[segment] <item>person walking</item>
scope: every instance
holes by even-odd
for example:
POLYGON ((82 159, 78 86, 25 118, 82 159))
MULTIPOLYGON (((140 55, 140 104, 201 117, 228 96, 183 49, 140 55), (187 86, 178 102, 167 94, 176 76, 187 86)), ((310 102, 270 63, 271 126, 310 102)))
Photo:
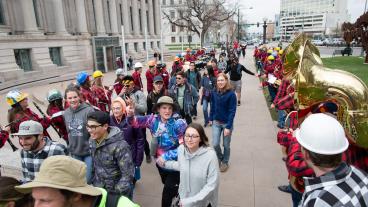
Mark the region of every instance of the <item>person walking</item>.
POLYGON ((56 155, 67 155, 68 151, 65 146, 59 143, 53 142, 50 139, 50 137, 44 137, 43 132, 44 130, 42 126, 38 121, 29 120, 21 123, 19 127, 19 131, 11 135, 19 137, 19 143, 22 148, 21 153, 22 174, 23 173, 24 182, 28 182, 34 179, 36 172, 37 174, 43 161, 48 157, 56 155))
POLYGON ((86 127, 90 135, 90 143, 93 167, 93 173, 92 182, 94 186, 106 189, 108 193, 122 195, 131 199, 133 195, 133 188, 134 166, 132 158, 131 149, 128 143, 123 138, 123 132, 118 127, 110 126, 109 127, 110 117, 108 113, 101 111, 97 111, 88 113, 86 127))
POLYGON ((168 91, 162 86, 164 85, 163 78, 160 76, 155 76, 153 82, 153 91, 148 94, 147 99, 147 114, 151 114, 156 112, 154 111, 153 110, 154 106, 157 102, 160 97, 169 95, 168 94, 168 91))
POLYGON ((156 65, 155 61, 152 60, 148 62, 148 64, 149 68, 147 70, 145 74, 147 82, 147 93, 149 94, 153 89, 153 80, 155 76, 155 65, 156 65))
POLYGON ((68 145, 71 156, 74 158, 84 162, 87 167, 87 182, 91 184, 92 172, 92 159, 90 151, 89 142, 90 135, 89 134, 86 127, 87 121, 87 115, 95 110, 91 106, 81 101, 79 91, 76 87, 70 86, 65 91, 66 100, 69 106, 65 111, 63 117, 67 128, 69 141, 69 145, 68 145))
POLYGON ((189 125, 192 121, 192 116, 194 113, 194 108, 196 105, 198 101, 198 94, 197 90, 194 86, 187 82, 185 76, 184 72, 178 72, 176 75, 176 85, 172 86, 172 87, 169 91, 169 95, 174 98, 177 103, 179 104, 180 110, 180 114, 186 121, 189 125))
POLYGON ((187 124, 184 119, 180 119, 175 113, 177 109, 176 105, 171 97, 167 96, 162 96, 155 105, 153 110, 158 112, 158 114, 152 114, 144 116, 135 116, 134 104, 130 103, 127 107, 127 111, 128 123, 135 128, 149 128, 152 135, 151 148, 152 156, 154 156, 161 180, 164 185, 161 205, 163 207, 167 207, 171 206, 172 200, 177 194, 180 180, 180 175, 178 171, 174 171, 160 166, 163 166, 164 162, 171 160, 177 160, 177 149, 179 145, 183 143, 183 137, 187 124))
MULTIPOLYGON (((132 157, 135 169, 135 175, 133 183, 140 179, 140 167, 142 163, 144 155, 145 142, 146 140, 141 129, 134 128, 127 123, 126 114, 126 104, 124 100, 119 97, 112 101, 112 114, 110 117, 110 126, 114 126, 119 128, 123 133, 124 139, 130 146, 132 154, 132 157)), ((150 154, 148 150, 148 156, 150 160, 150 154)))
MULTIPOLYGON (((113 87, 111 91, 114 90, 115 92, 116 97, 121 91, 123 87, 123 81, 122 83, 124 76, 125 78, 125 74, 123 69, 120 68, 115 71, 116 77, 116 79, 115 79, 113 87)), ((113 94, 114 94, 114 92, 110 92, 113 94)))
POLYGON ((305 160, 315 173, 315 177, 304 177, 305 189, 300 206, 327 206, 325 207, 333 206, 358 207, 368 206, 368 174, 354 167, 349 165, 342 161, 342 155, 347 149, 349 145, 348 139, 346 138, 345 131, 341 124, 334 118, 328 115, 321 113, 309 115, 301 125, 299 129, 295 131, 296 138, 302 148, 302 153, 305 160))
POLYGON ((77 74, 77 76, 76 81, 77 79, 77 83, 80 87, 81 100, 91 105, 92 106, 98 107, 96 98, 91 89, 91 86, 90 77, 88 73, 84 71, 83 71, 77 74))
MULTIPOLYGON (((189 65, 189 70, 186 71, 185 74, 186 79, 189 84, 193 85, 197 92, 199 92, 199 90, 201 87, 200 83, 201 81, 201 75, 197 69, 195 67, 195 62, 191 61, 189 65)), ((192 115, 191 113, 193 119, 195 120, 197 116, 197 102, 194 102, 193 105, 193 110, 192 115)))
POLYGON ((256 76, 255 74, 247 69, 242 65, 239 62, 239 61, 238 57, 234 57, 231 63, 225 71, 225 74, 230 73, 230 80, 231 84, 234 89, 236 93, 237 101, 237 105, 240 106, 241 102, 241 97, 242 79, 241 81, 242 75, 242 71, 246 72, 246 73, 251 75, 256 76))
POLYGON ((202 126, 196 123, 191 123, 186 129, 184 137, 184 144, 179 146, 178 151, 178 161, 165 161, 163 167, 170 169, 174 169, 180 172, 180 183, 179 188, 180 206, 190 207, 199 206, 207 207, 210 206, 218 206, 219 173, 219 168, 216 153, 211 147, 209 147, 208 139, 202 126))
POLYGON ((209 124, 212 125, 213 146, 216 152, 220 165, 220 172, 226 172, 229 167, 230 149, 230 145, 233 128, 233 123, 236 111, 236 96, 230 84, 228 77, 224 73, 220 73, 217 78, 217 86, 215 91, 211 95, 211 101, 210 120, 209 124), (220 146, 222 133, 223 135, 223 144, 224 148, 223 153, 220 146))
POLYGON ((134 70, 135 70, 132 75, 134 82, 135 87, 138 91, 139 90, 143 91, 143 86, 141 78, 142 69, 143 67, 142 63, 138 62, 134 64, 134 70))
POLYGON ((206 127, 207 126, 209 122, 209 118, 208 107, 210 105, 211 95, 212 91, 215 89, 216 85, 216 79, 212 66, 207 66, 207 67, 204 71, 204 73, 201 80, 202 92, 200 100, 200 102, 203 108, 204 120, 204 127, 206 127))
POLYGON ((93 73, 94 82, 93 80, 93 82, 92 91, 94 95, 95 99, 96 97, 97 106, 101 111, 108 112, 110 111, 110 106, 111 102, 110 97, 111 99, 111 93, 109 90, 105 90, 107 89, 107 87, 103 85, 103 73, 100 71, 98 70, 93 73))

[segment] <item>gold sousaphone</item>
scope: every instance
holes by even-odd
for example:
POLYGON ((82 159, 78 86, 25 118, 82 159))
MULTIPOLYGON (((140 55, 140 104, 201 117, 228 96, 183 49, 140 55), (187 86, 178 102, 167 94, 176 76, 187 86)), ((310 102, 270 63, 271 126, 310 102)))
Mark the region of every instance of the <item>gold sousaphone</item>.
POLYGON ((360 147, 368 148, 368 87, 363 81, 353 74, 342 70, 332 69, 324 67, 317 47, 313 45, 308 37, 304 34, 300 34, 285 50, 284 57, 284 77, 292 81, 295 87, 296 109, 300 110, 305 109, 319 102, 331 100, 338 104, 337 118, 344 128, 349 138, 360 147))

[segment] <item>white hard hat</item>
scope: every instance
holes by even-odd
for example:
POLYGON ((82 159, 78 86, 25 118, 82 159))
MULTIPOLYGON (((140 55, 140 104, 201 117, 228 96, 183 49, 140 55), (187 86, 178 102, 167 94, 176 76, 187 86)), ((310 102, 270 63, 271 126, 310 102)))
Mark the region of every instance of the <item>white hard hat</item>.
POLYGON ((316 113, 318 114, 313 114, 307 117, 301 125, 301 127, 295 131, 295 136, 300 145, 306 149, 312 152, 324 155, 332 155, 339 154, 343 152, 348 148, 349 144, 347 139, 345 135, 345 132, 341 124, 334 118, 325 114, 321 113, 316 113))
POLYGON ((143 67, 142 63, 138 62, 136 64, 135 62, 134 68, 143 68, 143 67))
POLYGON ((115 73, 117 74, 115 75, 124 75, 124 70, 122 68, 118 68, 115 73))

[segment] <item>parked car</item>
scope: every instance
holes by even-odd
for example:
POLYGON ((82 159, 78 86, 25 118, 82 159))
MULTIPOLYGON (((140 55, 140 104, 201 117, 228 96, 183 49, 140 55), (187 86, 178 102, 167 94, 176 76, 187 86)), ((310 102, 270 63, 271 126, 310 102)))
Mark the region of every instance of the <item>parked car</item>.
POLYGON ((343 48, 345 49, 341 51, 341 54, 342 56, 347 55, 349 56, 353 54, 352 53, 353 51, 351 47, 345 47, 347 48, 343 48))
POLYGON ((312 44, 317 45, 315 46, 320 46, 324 45, 323 41, 318 39, 314 39, 316 40, 312 40, 312 44))
POLYGON ((334 38, 332 44, 335 45, 342 45, 344 42, 345 41, 339 38, 334 38))

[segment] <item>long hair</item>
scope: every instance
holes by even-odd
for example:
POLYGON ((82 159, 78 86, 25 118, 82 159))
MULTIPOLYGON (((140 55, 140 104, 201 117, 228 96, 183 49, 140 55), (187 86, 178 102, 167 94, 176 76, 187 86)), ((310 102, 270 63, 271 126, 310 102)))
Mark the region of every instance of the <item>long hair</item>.
POLYGON ((102 78, 96 78, 94 81, 94 85, 98 86, 99 87, 103 87, 102 80, 102 78))
POLYGON ((219 77, 223 77, 225 79, 226 83, 225 87, 223 89, 219 89, 217 86, 217 85, 216 83, 216 88, 221 92, 225 92, 233 89, 230 83, 230 81, 227 75, 223 73, 219 73, 217 77, 218 80, 219 77))
POLYGON ((50 114, 50 110, 52 107, 56 107, 60 110, 64 110, 63 104, 63 100, 61 99, 56 99, 58 100, 51 101, 48 106, 47 109, 47 111, 46 111, 49 116, 50 114))
POLYGON ((200 146, 208 147, 209 145, 209 140, 206 134, 205 133, 204 128, 200 124, 192 122, 192 123, 187 126, 186 131, 188 128, 192 128, 194 129, 198 132, 200 137, 200 141, 199 146, 202 147, 200 146))

